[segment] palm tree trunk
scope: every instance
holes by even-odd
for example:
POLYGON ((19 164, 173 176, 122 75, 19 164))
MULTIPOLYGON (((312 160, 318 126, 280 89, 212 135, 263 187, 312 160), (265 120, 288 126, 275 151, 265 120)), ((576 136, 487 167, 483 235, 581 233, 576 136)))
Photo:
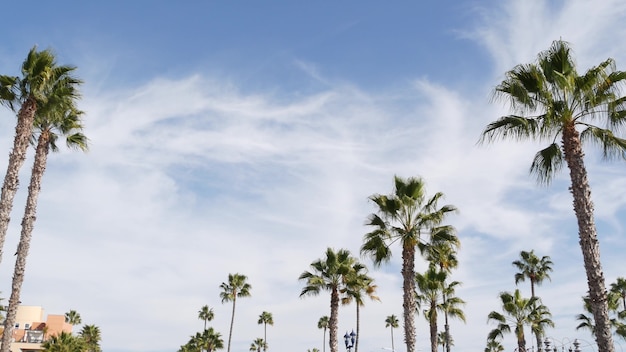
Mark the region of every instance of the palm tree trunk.
POLYGON ((14 198, 18 188, 19 183, 18 174, 25 160, 33 125, 37 106, 34 97, 29 97, 23 104, 18 113, 13 148, 9 156, 9 159, 0 197, 0 263, 2 259, 3 248, 10 219, 14 198))
POLYGON ((395 352, 394 341, 393 330, 393 326, 389 326, 391 327, 390 331, 391 329, 391 336, 392 348, 392 352, 395 352))
MULTIPOLYGON (((447 297, 444 289, 444 292, 442 293, 443 303, 444 308, 445 306, 444 317, 444 330, 445 334, 444 339, 445 350, 446 352, 450 352, 450 336, 449 327, 448 314, 447 297)), ((445 281, 444 283, 444 288, 445 286, 445 281)))
POLYGON ((437 349, 437 332, 438 328, 437 324, 436 303, 437 302, 433 301, 430 306, 429 318, 430 332, 431 351, 434 352, 438 352, 437 349))
POLYGON ((323 333, 324 334, 323 337, 323 352, 327 352, 325 350, 326 345, 325 340, 326 332, 326 328, 324 328, 323 333))
POLYGON ((330 352, 338 352, 337 332, 338 328, 338 315, 339 299, 339 295, 338 291, 336 287, 334 287, 331 292, 331 312, 329 320, 329 342, 330 352))
POLYGON ((2 337, 2 344, 0 348, 0 352, 7 352, 10 350, 13 328, 15 324, 17 310, 23 282, 26 264, 26 258, 28 254, 33 229, 36 218, 36 210, 38 197, 41 187, 41 181, 46 168, 47 158, 49 147, 49 142, 50 134, 44 131, 40 136, 38 142, 35 155, 34 162, 22 224, 22 228, 17 253, 12 283, 12 288, 7 315, 4 326, 5 326, 2 337))
POLYGON ((414 315, 416 311, 415 286, 415 272, 414 268, 415 252, 415 247, 410 244, 403 246, 402 256, 403 260, 402 272, 403 280, 403 301, 404 319, 405 341, 407 348, 406 352, 415 352, 415 347, 416 333, 414 319, 414 315))
POLYGON ((267 324, 267 322, 264 322, 264 341, 263 350, 266 351, 267 347, 266 333, 267 329, 266 330, 267 324))
POLYGON ((357 300, 356 305, 356 337, 355 341, 354 352, 358 352, 358 348, 360 333, 360 305, 357 300))
POLYGON ((571 184, 570 190, 574 200, 573 204, 578 224, 580 242, 588 283, 590 303, 596 326, 595 333, 598 350, 602 352, 614 352, 614 347, 608 312, 607 296, 604 277, 601 265, 599 244, 594 220, 593 205, 591 198, 591 190, 588 182, 587 173, 584 163, 584 155, 581 144, 580 136, 573 123, 565 126, 562 137, 565 157, 570 172, 571 184))
POLYGON ((234 322, 235 311, 236 299, 237 295, 236 292, 233 296, 233 303, 231 319, 229 334, 228 344, 227 348, 227 352, 230 352, 232 335, 233 328, 234 322))

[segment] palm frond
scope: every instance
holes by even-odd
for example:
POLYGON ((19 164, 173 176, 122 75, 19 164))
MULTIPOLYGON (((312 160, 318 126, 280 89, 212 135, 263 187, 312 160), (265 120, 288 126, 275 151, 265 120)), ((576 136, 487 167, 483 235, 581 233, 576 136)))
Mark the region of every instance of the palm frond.
POLYGON ((589 126, 584 130, 582 131, 580 137, 582 142, 589 142, 598 145, 602 148, 603 158, 608 159, 612 159, 619 158, 626 159, 626 140, 615 136, 611 130, 599 128, 595 126, 589 126))
POLYGON ((530 168, 530 173, 536 176, 537 182, 544 184, 549 184, 553 176, 559 171, 560 171, 564 163, 564 158, 561 150, 558 144, 552 143, 547 147, 539 151, 535 156, 530 168))

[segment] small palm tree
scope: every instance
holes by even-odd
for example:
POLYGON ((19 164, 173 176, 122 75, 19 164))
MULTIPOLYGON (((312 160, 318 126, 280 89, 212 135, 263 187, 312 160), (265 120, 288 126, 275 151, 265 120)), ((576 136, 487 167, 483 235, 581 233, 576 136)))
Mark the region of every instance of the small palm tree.
POLYGON ((532 314, 530 318, 530 327, 532 332, 535 336, 537 345, 537 351, 540 352, 542 351, 542 343, 545 332, 546 327, 554 327, 555 325, 551 319, 551 315, 552 316, 546 306, 540 305, 534 308, 532 314))
POLYGON ((354 352, 358 352, 359 339, 360 333, 360 307, 365 304, 363 298, 366 296, 373 300, 380 301, 379 297, 375 295, 377 287, 374 283, 374 279, 368 276, 366 267, 362 264, 357 262, 353 265, 352 272, 347 277, 345 286, 342 292, 344 295, 341 301, 344 305, 350 304, 353 300, 356 304, 356 339, 354 345, 354 352))
POLYGON ((203 320, 204 322, 204 330, 208 329, 207 328, 207 323, 208 321, 212 321, 214 317, 214 310, 207 305, 205 305, 201 307, 201 308, 198 312, 198 319, 203 320))
POLYGON ((518 351, 525 351, 526 341, 524 331, 524 326, 531 325, 532 318, 535 314, 535 310, 540 309, 548 309, 540 303, 538 297, 532 297, 528 299, 522 297, 518 288, 514 293, 502 292, 499 297, 502 305, 502 313, 494 311, 488 314, 488 321, 494 321, 498 324, 496 328, 491 331, 488 336, 488 340, 493 340, 503 337, 505 333, 510 333, 513 327, 514 332, 517 339, 518 351))
MULTIPOLYGON (((416 329, 414 317, 417 307, 415 295, 415 253, 420 244, 430 242, 423 236, 431 236, 441 224, 447 214, 456 210, 455 206, 447 205, 438 208, 438 201, 444 196, 441 192, 427 199, 424 180, 420 178, 413 178, 403 179, 397 176, 394 179, 395 190, 389 195, 376 194, 369 197, 377 206, 377 213, 370 214, 367 224, 375 229, 364 236, 364 242, 361 248, 361 254, 370 256, 376 266, 389 261, 392 255, 390 248, 392 244, 399 243, 402 249, 403 303, 404 329, 407 352, 415 352, 416 329)), ((445 235, 445 231, 440 234, 445 235)))
POLYGON ((615 282, 610 285, 610 289, 611 291, 616 293, 621 297, 622 303, 622 311, 626 311, 626 279, 622 277, 618 277, 615 282))
POLYGON ((440 302, 442 296, 446 273, 436 270, 432 265, 424 274, 416 273, 415 278, 417 285, 417 292, 416 296, 418 309, 425 305, 424 314, 425 318, 429 322, 430 332, 431 352, 437 352, 437 336, 438 332, 437 321, 438 316, 437 312, 441 309, 440 302))
POLYGON ((300 275, 299 280, 305 280, 306 284, 301 292, 300 297, 313 295, 317 295, 322 291, 329 291, 331 296, 330 302, 331 310, 329 321, 329 343, 331 352, 338 352, 337 332, 338 326, 338 311, 340 300, 340 291, 346 283, 347 276, 352 272, 356 259, 352 257, 348 250, 342 249, 335 251, 331 248, 328 248, 325 257, 311 263, 312 272, 306 271, 300 275))
POLYGON ((615 348, 611 334, 604 276, 601 264, 599 244, 594 217, 594 211, 587 171, 584 161, 583 144, 589 142, 601 146, 604 158, 624 157, 626 153, 626 140, 618 137, 613 133, 623 129, 626 122, 626 98, 620 96, 620 91, 626 79, 626 73, 616 70, 614 60, 609 58, 579 76, 569 44, 561 40, 553 42, 549 49, 538 54, 536 63, 518 65, 506 73, 506 78, 494 89, 494 97, 507 101, 513 111, 512 115, 504 116, 488 125, 483 132, 481 141, 490 141, 507 138, 518 140, 529 139, 549 143, 547 147, 536 153, 530 169, 540 183, 548 184, 556 173, 566 164, 569 170, 574 209, 578 225, 580 243, 594 317, 597 326, 595 338, 600 351, 613 352, 615 348))
POLYGON ((68 332, 63 331, 58 334, 52 336, 46 341, 42 344, 42 348, 44 352, 67 352, 86 351, 88 347, 86 345, 85 341, 80 336, 75 336, 68 332))
POLYGON ((396 316, 392 314, 385 319, 385 327, 389 327, 391 332, 391 336, 392 352, 395 352, 394 341, 394 337, 393 330, 394 328, 398 328, 399 324, 399 322, 396 316))
POLYGON ((99 327, 95 325, 85 325, 80 332, 79 335, 84 341, 87 347, 86 352, 101 352, 100 344, 101 338, 101 333, 99 327))
POLYGON ((501 343, 498 341, 494 339, 488 339, 486 347, 484 351, 485 352, 501 352, 505 351, 505 350, 501 343))
POLYGON ((328 329, 329 325, 329 317, 327 316, 322 316, 319 320, 317 325, 319 329, 323 329, 323 352, 325 352, 325 347, 326 343, 325 342, 326 330, 328 329))
POLYGON ((531 286, 531 297, 535 297, 535 285, 539 286, 546 279, 550 280, 549 272, 553 271, 552 267, 553 263, 548 256, 537 257, 533 249, 529 252, 525 251, 520 251, 520 259, 512 262, 513 265, 520 271, 515 274, 515 283, 517 284, 525 279, 529 279, 531 286))
POLYGON ((231 343, 234 319, 235 313, 236 301, 238 297, 250 297, 251 285, 247 283, 247 276, 237 273, 228 275, 228 282, 221 283, 220 287, 223 291, 219 294, 223 303, 228 302, 232 302, 232 310, 229 335, 227 351, 230 352, 231 343))
POLYGON ((252 343, 249 349, 250 351, 257 352, 261 352, 262 348, 264 351, 267 347, 267 343, 264 340, 263 338, 256 338, 252 343))
MULTIPOLYGON (((622 321, 624 317, 624 314, 620 313, 619 309, 621 302, 621 296, 619 292, 609 291, 607 297, 608 300, 607 305, 608 305, 611 331, 622 338, 626 339, 626 326, 622 321)), ((576 315, 576 320, 580 322, 576 329, 576 330, 585 329, 590 331, 593 336, 596 332, 596 326, 593 315, 583 314, 576 315)), ((583 297, 583 306, 586 313, 591 313, 591 303, 588 295, 583 297)))
POLYGON ((71 310, 65 313, 65 322, 72 325, 77 325, 82 323, 82 320, 80 315, 77 311, 73 310, 71 310))
MULTIPOLYGON (((258 324, 263 324, 264 326, 264 339, 262 339, 266 342, 267 341, 267 333, 266 335, 267 330, 267 326, 268 324, 273 326, 274 323, 272 314, 269 312, 263 311, 259 317, 258 324)), ((267 347, 267 343, 266 343, 265 344, 264 351, 265 351, 267 347)))

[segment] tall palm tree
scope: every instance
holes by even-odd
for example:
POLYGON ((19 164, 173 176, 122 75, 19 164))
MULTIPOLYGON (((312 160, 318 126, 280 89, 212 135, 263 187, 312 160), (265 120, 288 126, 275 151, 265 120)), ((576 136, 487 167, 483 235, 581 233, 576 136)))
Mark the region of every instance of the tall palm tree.
POLYGON ((618 277, 614 283, 611 283, 610 288, 611 291, 616 293, 620 296, 622 303, 622 311, 626 311, 626 279, 622 277, 618 277))
POLYGON ((256 338, 252 343, 249 349, 250 351, 257 352, 261 352, 262 348, 264 350, 266 350, 267 346, 267 344, 263 338, 256 338))
POLYGON ((311 295, 316 296, 322 291, 329 291, 331 296, 330 303, 329 334, 329 344, 331 352, 338 352, 337 332, 338 328, 338 311, 340 300, 340 291, 345 284, 347 277, 352 271, 356 259, 352 257, 348 250, 342 249, 335 251, 331 248, 328 248, 324 258, 316 260, 310 264, 312 271, 305 271, 299 276, 299 280, 305 280, 306 284, 301 292, 300 297, 311 295))
POLYGON ((391 334, 392 352, 395 352, 394 342, 393 329, 399 327, 399 322, 396 316, 392 314, 392 315, 386 317, 385 322, 385 327, 389 327, 391 332, 391 334))
POLYGON ((87 347, 86 352, 101 352, 100 342, 101 340, 101 335, 100 328, 95 325, 84 325, 80 331, 79 335, 84 341, 87 347))
POLYGON ((33 139, 37 140, 35 155, 22 223, 22 227, 18 244, 12 282, 12 291, 9 300, 9 307, 1 344, 0 352, 8 352, 8 345, 11 338, 11 329, 8 324, 15 324, 15 320, 25 273, 26 263, 35 222, 37 204, 43 176, 46 169, 49 151, 59 151, 56 142, 61 134, 66 137, 66 145, 71 148, 87 151, 87 139, 82 132, 83 127, 81 118, 82 112, 75 109, 73 100, 66 97, 55 99, 51 98, 37 110, 35 117, 33 139))
POLYGON ((208 329, 207 328, 207 323, 208 321, 212 321, 214 317, 214 310, 207 305, 205 305, 201 307, 201 308, 198 312, 198 319, 203 320, 204 322, 204 330, 208 329))
POLYGON ((564 160, 569 168, 574 209, 578 224, 580 244, 583 256, 593 314, 597 325, 596 340, 599 350, 606 352, 614 352, 614 346, 611 334, 606 297, 605 281, 602 269, 590 187, 584 162, 583 142, 590 142, 601 145, 604 157, 626 156, 626 140, 615 136, 613 132, 622 129, 626 121, 626 98, 618 95, 626 77, 626 73, 616 70, 614 60, 609 58, 581 75, 577 73, 572 53, 568 43, 559 40, 553 42, 549 49, 539 54, 536 63, 519 65, 506 73, 506 78, 495 88, 494 97, 508 101, 513 111, 512 115, 505 116, 487 126, 482 135, 482 141, 492 141, 499 138, 530 139, 550 142, 548 146, 536 154, 530 169, 540 183, 549 183, 556 172, 562 168, 564 160))
POLYGON ((341 300, 342 304, 346 305, 351 303, 353 300, 356 304, 356 338, 354 346, 354 352, 358 352, 359 339, 360 335, 360 308, 364 303, 363 297, 369 297, 371 300, 380 301, 380 298, 375 295, 377 287, 374 283, 374 279, 368 276, 366 267, 362 264, 357 262, 353 265, 352 272, 348 275, 344 289, 342 291, 344 295, 341 300))
MULTIPOLYGON (((273 326, 274 323, 272 314, 269 312, 263 311, 259 317, 258 324, 263 324, 264 326, 264 341, 267 342, 267 333, 266 335, 267 330, 267 326, 268 324, 273 326)), ((267 347, 267 343, 265 343, 264 351, 265 351, 267 347)))
MULTIPOLYGON (((403 308, 405 342, 407 346, 406 352, 415 352, 416 331, 414 317, 417 308, 415 294, 415 253, 419 244, 428 242, 423 236, 432 235, 437 227, 440 226, 447 214, 456 210, 454 206, 448 204, 438 208, 438 202, 444 195, 439 192, 427 199, 424 180, 420 178, 409 178, 405 180, 395 175, 394 180, 395 189, 391 195, 376 194, 369 197, 377 206, 377 213, 371 214, 366 225, 373 226, 374 230, 364 236, 364 242, 361 248, 361 254, 370 256, 373 260, 374 264, 378 266, 390 260, 392 254, 390 248, 393 243, 398 242, 402 248, 403 308)), ((446 236, 447 232, 442 232, 440 236, 446 236)))
POLYGON ((228 275, 228 282, 223 282, 219 287, 223 290, 220 294, 223 303, 228 302, 232 302, 232 310, 229 334, 227 351, 230 352, 231 343, 234 319, 235 313, 236 301, 238 297, 250 297, 251 285, 245 281, 247 281, 247 276, 237 273, 228 275))
MULTIPOLYGON (((81 81, 71 76, 74 67, 57 65, 54 55, 50 50, 38 51, 32 48, 22 66, 22 77, 0 76, 0 101, 13 109, 19 105, 18 118, 13 149, 10 156, 0 198, 0 261, 14 197, 17 190, 19 170, 24 162, 29 141, 35 137, 32 135, 34 123, 41 127, 42 121, 53 119, 56 120, 67 111, 76 111, 75 102, 79 96, 77 88, 81 81)), ((0 352, 7 352, 14 328, 25 261, 33 225, 37 198, 48 150, 41 143, 45 141, 39 140, 28 193, 27 206, 24 214, 20 244, 16 261, 11 295, 9 299, 0 352)))
POLYGON ((525 351, 526 341, 524 331, 524 326, 530 325, 536 309, 548 309, 542 305, 537 297, 532 297, 529 299, 522 297, 518 288, 514 293, 506 292, 502 292, 499 296, 502 306, 502 313, 493 310, 488 316, 488 321, 495 321, 498 325, 488 335, 488 340, 493 340, 503 337, 505 333, 510 333, 512 326, 517 339, 518 351, 525 351))
POLYGON ((0 262, 2 258, 3 249, 14 199, 18 186, 18 175, 26 157, 26 152, 30 140, 36 113, 41 106, 48 104, 49 100, 62 99, 72 105, 79 95, 77 88, 83 82, 71 76, 76 67, 57 64, 54 53, 49 49, 39 51, 34 46, 29 52, 21 67, 21 77, 0 75, 0 104, 7 105, 14 111, 18 108, 13 148, 10 155, 0 197, 0 262))
POLYGON ((546 279, 550 280, 549 272, 553 272, 552 263, 549 256, 543 256, 539 258, 532 249, 530 252, 524 251, 520 251, 520 259, 512 262, 513 265, 520 271, 515 274, 515 283, 517 284, 521 281, 525 281, 526 277, 529 279, 531 286, 531 297, 535 297, 535 285, 539 286, 546 279))
POLYGON ((323 352, 325 352, 325 347, 326 343, 325 342, 326 330, 328 329, 329 325, 329 317, 327 316, 322 316, 319 320, 317 325, 318 329, 323 329, 323 352))

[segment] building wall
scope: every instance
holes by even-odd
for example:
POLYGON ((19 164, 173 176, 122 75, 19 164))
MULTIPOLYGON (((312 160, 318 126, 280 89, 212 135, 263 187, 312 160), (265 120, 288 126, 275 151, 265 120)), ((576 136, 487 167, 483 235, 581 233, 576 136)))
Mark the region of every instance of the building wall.
POLYGON ((19 324, 18 328, 15 328, 13 332, 13 342, 10 347, 11 352, 39 351, 42 349, 41 345, 41 341, 51 336, 58 335, 61 331, 72 333, 72 325, 65 322, 65 315, 48 315, 44 322, 44 311, 42 307, 34 306, 18 306, 16 318, 16 325, 19 324))

